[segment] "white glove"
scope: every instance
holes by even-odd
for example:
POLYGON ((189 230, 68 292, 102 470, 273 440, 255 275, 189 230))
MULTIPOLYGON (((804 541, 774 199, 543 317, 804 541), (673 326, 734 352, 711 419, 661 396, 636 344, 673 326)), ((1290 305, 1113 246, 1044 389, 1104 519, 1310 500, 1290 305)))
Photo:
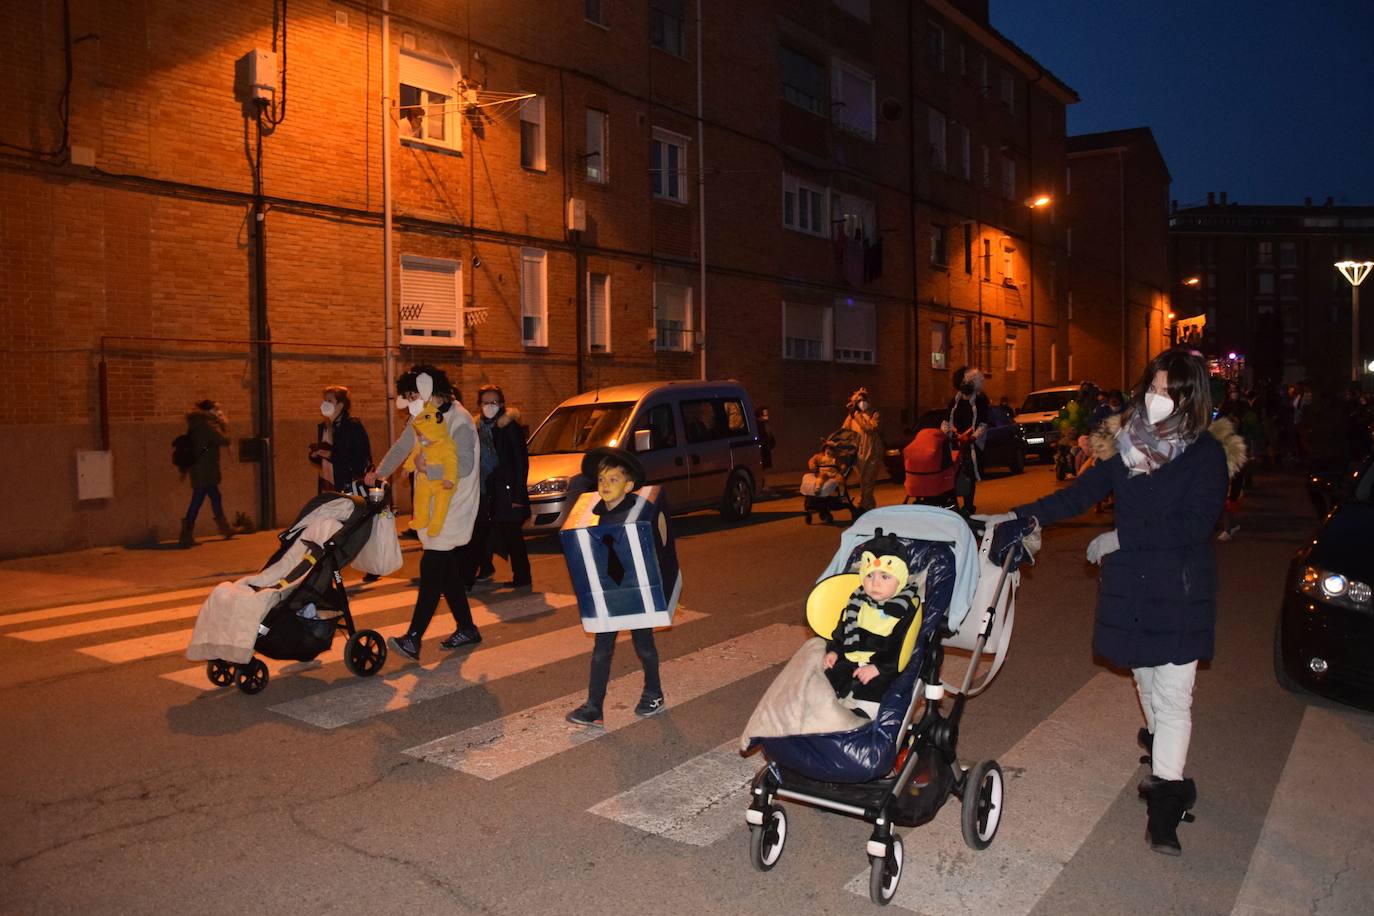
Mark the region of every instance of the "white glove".
POLYGON ((1092 563, 1100 565, 1106 555, 1118 550, 1120 546, 1118 533, 1115 528, 1094 538, 1089 544, 1086 551, 1087 560, 1092 563))
POLYGON ((994 529, 1000 524, 1010 521, 1016 521, 1019 517, 1014 513, 1009 512, 1005 513, 992 515, 982 514, 976 514, 970 517, 984 523, 988 532, 994 529))

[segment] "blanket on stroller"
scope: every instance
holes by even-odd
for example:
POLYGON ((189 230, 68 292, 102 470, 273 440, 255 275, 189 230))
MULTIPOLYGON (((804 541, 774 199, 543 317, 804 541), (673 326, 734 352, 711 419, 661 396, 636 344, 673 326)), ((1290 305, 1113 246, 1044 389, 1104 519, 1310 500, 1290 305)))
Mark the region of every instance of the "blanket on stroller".
POLYGON ((741 751, 747 751, 752 739, 846 731, 863 726, 869 720, 857 714, 837 698, 822 666, 827 644, 824 639, 813 637, 804 642, 762 697, 746 725, 741 738, 741 751))
POLYGON ((291 580, 284 579, 300 567, 308 552, 318 557, 324 543, 339 530, 355 508, 349 500, 339 499, 321 505, 308 516, 298 538, 277 560, 256 574, 216 585, 200 609, 186 656, 192 660, 221 659, 243 665, 252 659, 260 625, 269 611, 288 595, 313 567, 309 564, 291 580))

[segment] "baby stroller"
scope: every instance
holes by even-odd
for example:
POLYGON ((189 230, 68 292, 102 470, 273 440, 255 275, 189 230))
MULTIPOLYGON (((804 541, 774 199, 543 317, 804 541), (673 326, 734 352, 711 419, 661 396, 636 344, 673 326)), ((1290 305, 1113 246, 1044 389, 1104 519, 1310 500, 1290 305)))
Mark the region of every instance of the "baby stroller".
MULTIPOLYGON (((926 506, 891 506, 874 510, 842 535, 841 545, 812 595, 854 568, 866 542, 881 531, 902 538, 912 576, 923 576, 921 611, 908 627, 902 653, 904 664, 871 719, 836 728, 834 711, 802 714, 803 727, 790 733, 762 734, 760 727, 772 724, 766 707, 779 684, 808 650, 825 651, 819 640, 808 640, 762 699, 741 740, 746 750, 759 745, 768 761, 755 778, 746 819, 750 827, 750 856, 755 868, 768 872, 779 862, 787 834, 787 817, 778 800, 789 800, 862 819, 875 826, 865 848, 870 860, 870 897, 881 906, 893 900, 903 870, 903 845, 892 826, 919 826, 931 821, 951 795, 962 800, 962 829, 965 842, 976 851, 987 848, 997 832, 1002 811, 1003 773, 995 760, 983 760, 968 768, 957 763, 957 738, 966 700, 985 689, 1000 668, 1011 633, 1019 565, 1038 544, 1038 537, 1024 538, 1029 526, 1005 525, 999 535, 987 530, 978 545, 967 521, 952 511, 926 506), (970 649, 972 657, 961 687, 956 691, 941 682, 944 646, 970 649), (985 648, 996 652, 991 668, 974 684, 974 677, 985 648), (941 708, 946 691, 956 694, 946 715, 941 708)), ((807 611, 815 626, 813 599, 807 611)))
POLYGON ((913 503, 957 510, 956 483, 965 451, 952 446, 953 438, 938 427, 928 427, 918 431, 913 439, 903 450, 905 499, 904 504, 913 503))
MULTIPOLYGON (((355 560, 374 534, 374 520, 380 537, 386 537, 388 525, 394 537, 394 524, 387 509, 388 490, 379 487, 361 491, 366 495, 332 492, 320 494, 308 501, 294 522, 278 535, 279 546, 258 574, 216 586, 200 610, 187 657, 207 660, 207 678, 217 686, 236 685, 243 693, 256 694, 265 688, 270 673, 259 655, 278 660, 311 661, 331 648, 336 631, 348 633, 343 659, 348 670, 361 678, 375 675, 384 664, 388 650, 381 635, 372 629, 356 630, 342 578, 343 567, 355 560)), ((395 570, 366 570, 385 574, 395 570)))
POLYGON ((822 482, 817 474, 807 473, 803 478, 800 490, 804 498, 804 518, 806 524, 811 525, 813 514, 818 514, 823 522, 830 523, 833 519, 832 512, 848 510, 852 521, 858 518, 859 512, 849 493, 850 479, 855 472, 858 460, 858 434, 852 430, 841 428, 829 434, 822 442, 821 451, 833 457, 833 464, 824 467, 832 467, 838 476, 822 482))

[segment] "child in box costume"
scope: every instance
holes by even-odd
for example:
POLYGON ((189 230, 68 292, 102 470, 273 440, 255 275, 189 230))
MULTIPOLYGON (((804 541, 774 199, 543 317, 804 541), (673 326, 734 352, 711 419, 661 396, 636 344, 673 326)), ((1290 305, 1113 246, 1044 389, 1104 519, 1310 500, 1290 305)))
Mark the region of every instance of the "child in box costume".
POLYGON ((577 596, 584 629, 595 635, 587 702, 566 717, 573 724, 596 727, 604 725, 602 712, 616 637, 621 629, 629 629, 645 675, 643 694, 634 712, 641 717, 658 713, 664 706, 653 627, 670 625, 681 589, 681 578, 666 512, 657 487, 649 487, 638 493, 632 492, 643 485, 644 469, 632 453, 616 448, 600 448, 587 453, 581 472, 596 483, 596 492, 582 495, 559 534, 577 596))

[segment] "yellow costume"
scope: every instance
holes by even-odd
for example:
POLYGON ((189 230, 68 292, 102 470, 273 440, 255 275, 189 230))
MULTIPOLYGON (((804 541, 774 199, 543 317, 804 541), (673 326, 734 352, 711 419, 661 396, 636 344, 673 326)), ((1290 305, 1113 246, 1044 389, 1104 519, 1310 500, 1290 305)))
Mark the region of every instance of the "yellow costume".
POLYGON ((438 536, 442 531, 458 476, 458 460, 455 443, 451 437, 444 416, 434 406, 427 406, 413 421, 418 442, 405 464, 405 470, 415 470, 415 455, 423 453, 427 468, 442 468, 442 479, 432 479, 425 473, 417 473, 414 482, 414 515, 409 527, 416 530, 426 529, 430 537, 438 536))

